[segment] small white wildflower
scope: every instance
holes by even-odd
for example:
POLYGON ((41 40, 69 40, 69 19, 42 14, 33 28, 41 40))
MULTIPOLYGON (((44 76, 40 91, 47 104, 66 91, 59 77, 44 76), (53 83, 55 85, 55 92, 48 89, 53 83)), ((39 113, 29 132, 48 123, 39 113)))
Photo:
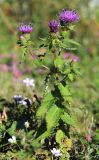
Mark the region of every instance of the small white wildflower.
POLYGON ((19 100, 19 104, 24 105, 22 106, 27 106, 27 102, 24 100, 20 101, 19 100))
POLYGON ((9 138, 8 141, 9 142, 12 144, 16 143, 16 137, 14 136, 11 137, 13 138, 9 138))
POLYGON ((27 120, 24 124, 27 129, 29 126, 29 122, 27 120))
POLYGON ((59 157, 63 154, 59 152, 61 151, 60 150, 55 148, 54 147, 52 151, 51 149, 51 153, 56 157, 59 157))
POLYGON ((23 80, 23 82, 27 87, 31 86, 29 87, 35 87, 34 79, 27 78, 23 80))

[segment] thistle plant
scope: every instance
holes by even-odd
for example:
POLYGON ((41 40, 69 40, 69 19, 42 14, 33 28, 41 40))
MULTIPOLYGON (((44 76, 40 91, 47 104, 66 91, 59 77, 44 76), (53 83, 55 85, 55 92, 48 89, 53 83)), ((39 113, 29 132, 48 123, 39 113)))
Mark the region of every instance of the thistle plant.
POLYGON ((35 117, 37 121, 37 129, 35 132, 35 140, 32 141, 32 146, 41 145, 43 139, 43 144, 44 146, 47 139, 48 143, 54 143, 52 142, 54 141, 49 138, 53 138, 56 144, 56 147, 60 147, 59 148, 61 152, 60 156, 61 158, 65 156, 68 160, 69 159, 69 155, 68 151, 72 149, 70 142, 72 145, 71 139, 69 140, 67 135, 70 131, 72 127, 76 128, 76 123, 74 118, 70 115, 71 105, 73 101, 72 97, 72 93, 71 89, 72 83, 75 79, 79 72, 78 73, 78 68, 75 60, 74 60, 76 56, 75 57, 71 56, 67 59, 64 59, 63 56, 64 52, 71 52, 72 50, 76 50, 79 45, 80 44, 74 41, 74 40, 69 38, 70 32, 71 32, 72 24, 73 23, 77 21, 79 16, 78 15, 75 11, 69 10, 64 10, 59 13, 59 18, 55 20, 51 20, 48 25, 49 29, 49 34, 47 38, 43 39, 41 39, 42 41, 40 45, 41 46, 36 47, 32 48, 32 45, 33 47, 31 40, 24 36, 25 34, 29 34, 28 38, 32 29, 29 25, 25 26, 23 25, 19 27, 19 31, 21 31, 25 39, 26 44, 23 43, 23 38, 20 42, 20 43, 23 48, 23 53, 24 51, 24 47, 27 48, 28 53, 26 51, 26 54, 30 54, 31 55, 30 47, 32 50, 32 52, 36 52, 34 49, 38 48, 46 50, 46 54, 41 55, 36 55, 36 59, 32 62, 36 64, 35 65, 46 68, 47 70, 47 74, 45 78, 44 83, 45 88, 44 91, 43 98, 40 102, 40 104, 37 109, 35 117), (48 66, 46 62, 51 56, 51 60, 48 66), (63 140, 67 142, 68 140, 67 147, 61 141, 63 140))
MULTIPOLYGON (((63 9, 56 18, 48 23, 49 33, 46 38, 40 38, 40 44, 38 45, 31 41, 31 34, 34 29, 30 24, 21 24, 18 28, 19 34, 19 38, 18 43, 22 51, 22 57, 23 63, 27 56, 31 56, 32 62, 39 68, 43 68, 46 70, 46 74, 44 78, 42 78, 43 83, 41 95, 39 96, 36 89, 37 85, 35 80, 31 78, 27 78, 23 80, 23 85, 30 90, 33 91, 32 100, 19 94, 14 96, 12 103, 5 102, 3 106, 8 106, 8 111, 5 107, 2 115, 0 112, 0 122, 2 125, 0 128, 1 135, 0 140, 1 143, 5 142, 6 144, 0 146, 1 151, 7 150, 6 154, 5 159, 11 157, 21 159, 27 158, 33 160, 45 159, 49 159, 70 160, 77 159, 81 160, 85 158, 87 160, 90 155, 98 152, 92 143, 93 140, 90 132, 85 136, 81 136, 83 135, 77 133, 78 129, 78 123, 76 119, 71 112, 73 108, 72 107, 75 103, 72 95, 73 91, 72 86, 76 79, 80 74, 78 64, 79 57, 75 54, 80 44, 71 38, 71 34, 74 30, 75 24, 79 19, 79 15, 73 10, 67 9, 63 9), (79 153, 79 149, 81 149, 82 153, 79 153), (9 120, 9 123, 6 121, 9 120), (41 52, 43 49, 43 53, 41 52)), ((40 76, 39 74, 43 71, 41 69, 37 76, 40 76)), ((92 118, 92 123, 90 129, 90 131, 93 123, 93 119, 92 118)), ((96 138, 98 137, 96 133, 96 138)))
POLYGON ((24 34, 27 34, 32 32, 33 29, 31 25, 27 25, 21 24, 18 29, 20 29, 18 30, 24 34))

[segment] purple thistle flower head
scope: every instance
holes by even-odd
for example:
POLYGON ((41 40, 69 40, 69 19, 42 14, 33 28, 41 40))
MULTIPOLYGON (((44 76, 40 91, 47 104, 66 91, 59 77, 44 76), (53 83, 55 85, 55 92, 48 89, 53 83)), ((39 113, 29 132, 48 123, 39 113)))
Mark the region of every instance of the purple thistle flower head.
POLYGON ((33 31, 33 27, 31 25, 27 25, 21 24, 18 29, 20 29, 18 30, 24 34, 28 34, 32 32, 33 31))
POLYGON ((77 21, 78 19, 79 21, 79 16, 76 12, 76 11, 68 9, 65 9, 61 11, 59 17, 60 23, 63 27, 66 23, 73 23, 77 21))
POLYGON ((55 33, 58 31, 59 27, 59 22, 56 20, 51 20, 48 25, 49 25, 50 31, 50 32, 55 33))

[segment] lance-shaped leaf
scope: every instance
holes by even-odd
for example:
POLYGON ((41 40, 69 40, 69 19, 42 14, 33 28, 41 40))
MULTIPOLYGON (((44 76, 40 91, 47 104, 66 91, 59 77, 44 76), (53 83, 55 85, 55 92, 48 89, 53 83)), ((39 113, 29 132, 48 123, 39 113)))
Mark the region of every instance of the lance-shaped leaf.
POLYGON ((44 116, 52 105, 53 105, 54 101, 54 98, 51 93, 47 93, 44 98, 41 105, 38 110, 36 115, 38 119, 39 118, 43 118, 44 116))
POLYGON ((64 65, 64 64, 63 60, 59 57, 57 57, 54 62, 55 67, 60 69, 61 71, 62 69, 64 65))
POLYGON ((62 143, 62 139, 66 138, 65 137, 65 133, 61 130, 58 130, 56 133, 56 137, 55 138, 57 143, 61 144, 62 143))
POLYGON ((58 89, 59 88, 61 95, 64 96, 62 97, 69 96, 71 95, 69 87, 67 86, 64 87, 60 82, 58 85, 58 89))
POLYGON ((55 105, 53 105, 49 110, 46 115, 46 116, 47 130, 51 130, 56 126, 58 125, 58 122, 60 118, 62 113, 62 109, 61 109, 55 105))
POLYGON ((33 63, 39 67, 41 67, 43 63, 41 59, 39 58, 35 58, 37 59, 33 60, 33 63))
POLYGON ((65 113, 61 115, 61 119, 66 123, 69 125, 74 126, 72 127, 76 127, 76 122, 74 118, 69 115, 69 114, 65 112, 65 113))
POLYGON ((59 83, 58 86, 59 89, 62 96, 63 96, 64 100, 68 102, 68 103, 72 103, 72 99, 70 90, 69 86, 63 86, 62 83, 59 83))
POLYGON ((81 45, 77 42, 71 39, 65 39, 64 42, 67 43, 65 42, 72 44, 77 45, 75 46, 79 46, 81 45))
POLYGON ((18 122, 14 121, 9 129, 7 129, 7 132, 11 135, 15 134, 17 123, 18 122))

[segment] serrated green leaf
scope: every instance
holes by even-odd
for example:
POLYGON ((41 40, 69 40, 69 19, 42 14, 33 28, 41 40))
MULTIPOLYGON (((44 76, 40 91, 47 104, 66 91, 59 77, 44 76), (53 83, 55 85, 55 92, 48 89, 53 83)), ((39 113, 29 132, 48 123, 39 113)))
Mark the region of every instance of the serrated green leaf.
POLYGON ((68 102, 69 104, 72 103, 73 99, 72 99, 70 90, 69 86, 65 86, 65 87, 60 83, 59 82, 58 87, 59 89, 62 96, 63 96, 64 100, 68 102))
POLYGON ((62 109, 59 108, 55 105, 53 105, 49 110, 46 115, 46 116, 47 130, 51 130, 53 128, 57 125, 58 125, 58 122, 62 113, 62 109))
POLYGON ((41 59, 40 58, 36 58, 38 59, 33 60, 33 63, 39 67, 41 67, 43 63, 41 59))
POLYGON ((68 47, 71 48, 65 43, 67 42, 63 43, 60 43, 60 47, 64 49, 67 49, 68 47))
POLYGON ((55 138, 57 143, 61 144, 62 139, 66 136, 65 135, 63 131, 62 130, 58 130, 56 133, 56 137, 55 138))
POLYGON ((73 74, 69 73, 68 76, 69 80, 72 81, 73 81, 74 77, 73 74))
POLYGON ((57 57, 54 62, 55 67, 60 69, 61 71, 62 69, 64 64, 62 59, 59 57, 57 57))
POLYGON ((81 45, 77 42, 71 39, 66 39, 64 40, 66 44, 66 42, 72 44, 79 46, 81 45))
POLYGON ((54 101, 54 98, 51 93, 47 93, 43 100, 43 101, 37 112, 36 116, 38 117, 36 118, 43 118, 44 116, 52 105, 53 105, 54 101))
POLYGON ((61 117, 62 120, 66 123, 74 127, 76 126, 76 122, 74 118, 69 115, 69 114, 65 112, 61 117))
POLYGON ((69 37, 69 33, 66 31, 62 31, 62 35, 64 38, 68 38, 69 37))
POLYGON ((43 140, 48 137, 50 136, 51 132, 51 130, 48 130, 46 131, 37 138, 38 141, 42 140, 43 138, 43 140))
POLYGON ((38 148, 42 145, 37 141, 39 140, 33 140, 31 144, 33 147, 38 148))
POLYGON ((61 82, 60 84, 59 82, 58 87, 59 89, 61 94, 63 97, 70 96, 71 95, 69 87, 67 86, 64 87, 61 82))
POLYGON ((31 138, 32 137, 33 139, 33 135, 35 131, 33 130, 29 131, 27 134, 27 138, 31 138))
POLYGON ((17 123, 18 122, 14 121, 9 129, 7 129, 7 132, 12 136, 14 134, 15 134, 17 123))
POLYGON ((72 71, 71 70, 70 68, 66 68, 63 72, 66 76, 68 74, 72 71))

